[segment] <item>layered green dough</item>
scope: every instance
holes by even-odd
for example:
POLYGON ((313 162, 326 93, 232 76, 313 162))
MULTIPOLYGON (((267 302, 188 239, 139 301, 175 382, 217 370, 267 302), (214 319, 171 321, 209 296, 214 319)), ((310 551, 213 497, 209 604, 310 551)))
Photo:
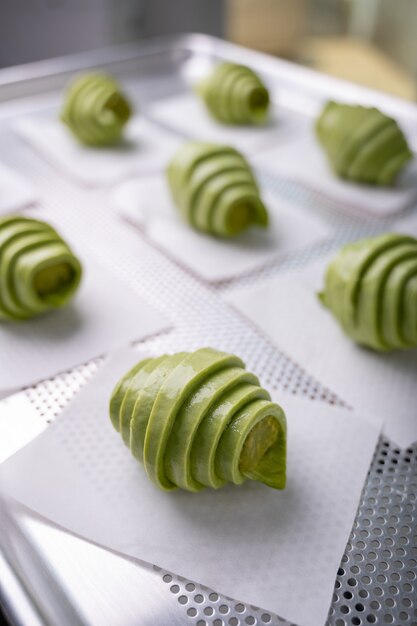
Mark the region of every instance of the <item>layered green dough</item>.
POLYGON ((0 219, 0 320, 25 320, 54 309, 63 307, 72 299, 80 283, 82 272, 81 265, 68 246, 51 226, 44 222, 18 216, 11 216, 0 219))
POLYGON ((259 188, 250 167, 244 157, 232 147, 194 141, 184 143, 168 165, 167 176, 169 185, 175 204, 186 221, 197 230, 220 237, 231 237, 240 233, 253 225, 264 227, 268 226, 268 214, 260 196, 259 188))
POLYGON ((227 124, 261 124, 265 122, 268 116, 270 99, 268 91, 256 73, 246 66, 226 62, 217 66, 211 74, 197 86, 197 90, 203 99, 210 113, 218 120, 227 124))
POLYGON ((238 357, 209 348, 203 348, 191 353, 185 352, 141 360, 116 385, 110 400, 110 415, 112 423, 135 458, 142 463, 149 479, 162 489, 169 490, 180 488, 196 493, 206 487, 218 488, 228 483, 241 484, 247 479, 258 481, 276 489, 284 489, 286 477, 286 421, 284 411, 271 400, 267 391, 260 386, 257 377, 245 370, 244 364, 238 357))
POLYGON ((357 342, 379 351, 417 348, 417 240, 413 237, 392 233, 356 242, 343 247, 327 268, 324 291, 320 295, 323 304, 330 309, 342 326, 347 335, 357 342))
POLYGON ((131 115, 131 106, 115 80, 103 74, 88 74, 78 77, 70 84, 66 94, 65 101, 61 114, 61 119, 82 143, 93 146, 105 146, 117 143, 121 138, 125 126, 131 115))
POLYGON ((396 121, 375 108, 342 104, 330 101, 325 106, 316 123, 316 130, 317 136, 327 155, 329 163, 335 173, 340 177, 360 183, 383 186, 388 186, 393 184, 397 175, 404 166, 412 157, 412 153, 403 134, 396 121))

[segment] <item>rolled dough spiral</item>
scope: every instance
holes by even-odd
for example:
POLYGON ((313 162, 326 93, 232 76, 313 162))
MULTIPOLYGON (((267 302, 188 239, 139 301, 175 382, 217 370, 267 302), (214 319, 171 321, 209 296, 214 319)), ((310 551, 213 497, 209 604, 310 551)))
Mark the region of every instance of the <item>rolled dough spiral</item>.
POLYGON ((82 143, 93 146, 108 146, 116 143, 121 139, 123 130, 131 115, 131 106, 115 80, 103 74, 87 74, 76 78, 69 86, 67 91, 64 105, 61 114, 61 119, 78 139, 82 143))
POLYGON ((0 219, 0 319, 17 320, 24 320, 68 304, 77 290, 82 276, 82 270, 80 262, 56 231, 48 223, 18 216, 12 216, 0 219))
POLYGON ((406 163, 413 157, 403 133, 395 120, 382 113, 377 108, 342 104, 330 101, 325 106, 316 123, 316 130, 318 138, 326 153, 330 165, 337 175, 348 180, 371 185, 388 186, 393 184, 397 176, 406 163))
POLYGON ((242 155, 232 147, 192 141, 183 145, 174 156, 167 169, 168 182, 175 203, 184 219, 197 230, 220 237, 233 237, 253 225, 264 227, 268 226, 268 214, 261 198, 257 183, 249 165, 242 155))
POLYGON ((118 382, 111 396, 110 415, 113 426, 118 431, 136 459, 142 463, 149 479, 162 489, 171 490, 178 487, 195 493, 206 487, 219 488, 229 482, 239 485, 247 479, 258 481, 277 489, 285 488, 286 448, 286 423, 284 411, 271 400, 268 392, 260 386, 257 377, 246 371, 240 358, 209 348, 203 348, 191 353, 184 352, 146 359, 138 363, 118 382))
POLYGON ((391 232, 377 237, 361 240, 343 247, 327 268, 324 290, 320 295, 323 304, 330 309, 349 337, 359 343, 379 351, 417 348, 417 239, 391 232))

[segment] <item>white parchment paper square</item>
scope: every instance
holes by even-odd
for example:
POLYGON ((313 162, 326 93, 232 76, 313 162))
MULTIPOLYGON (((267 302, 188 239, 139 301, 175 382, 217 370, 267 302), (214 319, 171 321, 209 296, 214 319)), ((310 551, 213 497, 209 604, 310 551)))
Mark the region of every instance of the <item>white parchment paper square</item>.
POLYGON ((108 186, 135 173, 142 175, 163 170, 171 157, 182 142, 173 134, 163 130, 151 122, 141 117, 133 118, 126 127, 125 138, 118 146, 95 148, 82 145, 58 118, 49 119, 30 117, 17 122, 16 131, 54 166, 74 181, 87 186, 108 186))
POLYGON ((192 494, 183 491, 163 492, 150 483, 140 465, 136 463, 111 425, 108 416, 108 398, 117 380, 139 357, 132 352, 124 351, 108 362, 74 400, 62 416, 35 441, 0 467, 0 488, 51 519, 95 541, 148 561, 207 585, 229 596, 278 613, 301 626, 323 626, 330 604, 337 570, 350 533, 364 482, 380 430, 357 415, 316 402, 278 395, 277 399, 286 410, 288 423, 288 485, 285 491, 276 491, 255 483, 192 494))
POLYGON ((144 179, 128 181, 115 190, 113 197, 113 204, 127 220, 143 229, 148 237, 171 257, 206 280, 212 282, 230 279, 257 269, 281 255, 293 252, 324 241, 330 234, 328 227, 318 218, 274 194, 266 192, 262 194, 270 216, 270 224, 268 229, 253 228, 238 237, 230 239, 215 238, 196 231, 183 221, 174 205, 164 176, 155 176, 144 179))
POLYGON ((0 164, 0 215, 14 212, 34 203, 37 199, 36 192, 32 184, 16 171, 1 163, 0 164))
POLYGON ((84 273, 81 285, 72 302, 65 308, 22 322, 0 321, 0 397, 18 389, 55 375, 131 342, 142 339, 169 328, 169 323, 166 318, 135 293, 118 278, 91 258, 81 256, 84 273))
POLYGON ((45 417, 29 403, 27 396, 22 392, 5 398, 0 401, 0 463, 7 459, 31 441, 38 435, 46 429, 48 425, 45 417))
POLYGON ((396 221, 393 230, 399 233, 404 233, 412 236, 417 238, 417 208, 410 214, 403 218, 396 221))
POLYGON ((271 107, 270 120, 263 125, 244 126, 223 124, 215 120, 210 114, 197 94, 191 93, 186 93, 166 98, 154 104, 147 110, 150 117, 183 134, 187 137, 203 141, 212 142, 231 145, 241 151, 250 158, 254 152, 281 141, 290 133, 296 129, 302 118, 288 110, 274 106, 271 107))
POLYGON ((226 299, 270 337, 273 343, 301 365, 308 373, 355 409, 369 412, 384 420, 384 432, 399 445, 405 448, 417 440, 417 350, 397 351, 390 353, 380 353, 360 346, 344 335, 339 324, 329 311, 321 305, 316 294, 322 288, 325 269, 330 259, 325 259, 301 271, 289 273, 251 288, 237 289, 227 294, 226 299))
POLYGON ((304 133, 299 133, 294 139, 252 158, 253 163, 258 167, 280 177, 298 182, 320 193, 344 207, 367 213, 379 217, 384 217, 401 212, 417 198, 417 164, 416 160, 405 170, 393 187, 381 188, 348 182, 338 178, 330 169, 323 150, 315 137, 312 129, 305 129, 304 133))

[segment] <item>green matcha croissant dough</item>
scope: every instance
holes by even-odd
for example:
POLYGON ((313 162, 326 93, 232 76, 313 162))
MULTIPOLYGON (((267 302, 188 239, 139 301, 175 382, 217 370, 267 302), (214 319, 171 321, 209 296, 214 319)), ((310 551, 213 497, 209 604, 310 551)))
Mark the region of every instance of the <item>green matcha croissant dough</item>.
POLYGON ((53 228, 44 222, 17 216, 11 216, 0 219, 0 319, 17 320, 25 320, 40 314, 66 305, 74 295, 80 283, 82 271, 80 262, 53 228))
POLYGON ((221 237, 230 237, 238 234, 253 225, 264 227, 268 226, 268 214, 262 201, 256 181, 250 167, 244 157, 232 147, 192 141, 184 144, 175 155, 168 166, 167 174, 169 186, 176 205, 185 220, 198 230, 221 237))
POLYGON ((257 377, 246 371, 240 358, 209 348, 203 348, 191 353, 184 352, 145 359, 132 368, 116 385, 110 401, 110 415, 113 426, 118 431, 136 459, 142 463, 149 479, 164 490, 180 488, 193 492, 199 491, 205 487, 219 488, 229 482, 239 485, 247 479, 258 481, 277 489, 285 488, 286 452, 286 421, 284 411, 270 399, 269 393, 260 386, 257 377))
POLYGON ((359 241, 342 248, 327 268, 324 291, 320 295, 323 304, 331 310, 342 326, 347 335, 357 342, 380 351, 413 348, 417 348, 417 240, 412 237, 393 233, 359 241))
POLYGON ((76 78, 69 86, 61 115, 61 119, 81 142, 93 146, 104 146, 117 143, 121 138, 124 127, 131 115, 131 106, 121 90, 119 84, 113 79, 103 74, 87 74, 76 78))
POLYGON ((269 107, 269 95, 268 91, 256 73, 246 66, 226 62, 217 66, 207 78, 198 85, 197 90, 203 99, 208 109, 213 116, 220 121, 227 124, 263 124, 267 118, 269 107))
POLYGON ((361 183, 384 186, 393 184, 397 175, 403 167, 412 157, 412 153, 402 132, 395 120, 385 115, 376 108, 340 104, 330 101, 326 105, 316 123, 316 130, 319 141, 325 150, 331 167, 338 176, 361 183))

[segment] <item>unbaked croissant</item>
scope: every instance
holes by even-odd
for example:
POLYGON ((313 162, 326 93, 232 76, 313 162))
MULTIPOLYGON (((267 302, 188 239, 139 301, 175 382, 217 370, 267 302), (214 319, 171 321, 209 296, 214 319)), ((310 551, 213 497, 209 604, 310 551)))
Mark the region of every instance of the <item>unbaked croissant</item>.
POLYGON ((121 91, 119 84, 112 78, 103 74, 87 74, 76 78, 70 85, 67 92, 61 118, 75 136, 83 143, 93 146, 105 146, 115 144, 121 139, 123 130, 131 115, 131 106, 126 97, 121 91))
POLYGON ((261 198, 257 183, 249 165, 242 155, 232 147, 201 142, 191 141, 183 145, 174 156, 167 169, 168 182, 175 203, 184 219, 197 230, 221 237, 230 237, 238 234, 253 225, 266 227, 268 223, 268 215, 261 198))
POLYGON ((403 167, 413 157, 403 134, 396 121, 381 112, 377 108, 342 104, 331 101, 326 104, 316 123, 317 136, 327 155, 330 166, 338 176, 356 182, 375 185, 392 185, 396 177, 403 167))
POLYGON ((53 228, 44 222, 18 216, 12 216, 0 219, 0 319, 19 320, 28 319, 45 312, 65 306, 73 297, 81 281, 82 270, 80 262, 53 228))
POLYGON ((324 290, 320 295, 323 304, 330 309, 348 336, 359 343, 380 351, 413 348, 417 348, 417 240, 412 237, 391 233, 359 241, 343 247, 327 268, 324 290))
POLYGON ((260 386, 257 377, 246 371, 240 358, 209 348, 203 348, 191 353, 184 352, 145 359, 132 368, 117 384, 111 396, 110 415, 113 426, 118 431, 136 459, 142 463, 149 479, 162 489, 169 490, 179 487, 194 493, 206 487, 219 488, 229 482, 239 485, 247 479, 258 481, 277 489, 285 488, 286 452, 286 421, 284 411, 271 400, 268 392, 260 386))
POLYGON ((263 124, 268 116, 270 99, 268 91, 257 74, 246 66, 225 62, 218 65, 210 75, 197 86, 197 90, 203 99, 210 113, 221 122, 228 124, 263 124))

